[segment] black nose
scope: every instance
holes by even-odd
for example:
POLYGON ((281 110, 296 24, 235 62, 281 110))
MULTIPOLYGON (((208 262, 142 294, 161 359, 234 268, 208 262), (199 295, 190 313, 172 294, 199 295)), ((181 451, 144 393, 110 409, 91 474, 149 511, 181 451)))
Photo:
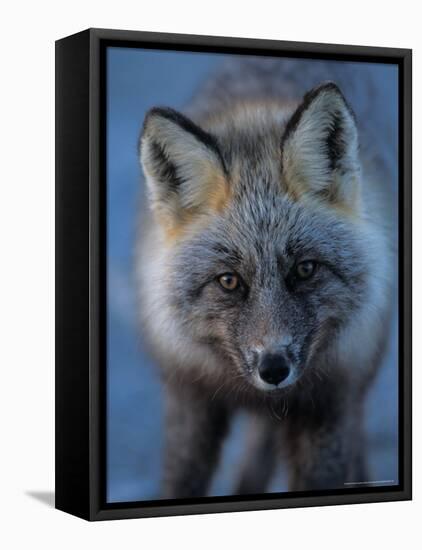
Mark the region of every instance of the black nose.
POLYGON ((258 370, 261 379, 269 384, 277 385, 288 377, 290 370, 285 358, 280 353, 266 353, 262 358, 259 365, 258 370))

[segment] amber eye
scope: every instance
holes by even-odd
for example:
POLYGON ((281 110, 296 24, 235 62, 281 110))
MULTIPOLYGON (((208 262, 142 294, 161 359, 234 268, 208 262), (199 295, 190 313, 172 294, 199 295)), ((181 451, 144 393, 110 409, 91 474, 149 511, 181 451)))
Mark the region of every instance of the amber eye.
POLYGON ((231 273, 225 273, 218 278, 218 280, 221 286, 225 289, 229 291, 232 291, 238 288, 239 284, 239 279, 235 274, 231 273))
POLYGON ((306 280, 311 278, 315 272, 316 266, 316 262, 309 260, 301 262, 296 266, 296 273, 298 277, 302 280, 306 280))

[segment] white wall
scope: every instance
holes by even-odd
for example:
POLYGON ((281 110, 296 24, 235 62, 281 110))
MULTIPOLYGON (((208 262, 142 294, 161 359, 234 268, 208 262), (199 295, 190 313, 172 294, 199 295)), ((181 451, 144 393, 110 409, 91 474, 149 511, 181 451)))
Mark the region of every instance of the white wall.
MULTIPOLYGON (((420 97, 422 91, 420 54, 422 47, 417 4, 409 0, 391 4, 358 0, 351 2, 319 1, 287 2, 262 0, 247 7, 246 3, 215 0, 209 3, 180 1, 173 2, 90 1, 54 2, 39 1, 4 3, 1 10, 0 54, 1 58, 0 145, 0 249, 1 253, 0 318, 2 333, 0 341, 0 458, 0 544, 5 548, 70 548, 142 546, 152 548, 168 545, 177 548, 228 548, 232 544, 242 549, 263 548, 266 544, 283 548, 311 546, 315 549, 370 547, 374 545, 389 549, 420 538, 421 447, 420 428, 421 416, 419 363, 422 354, 416 347, 414 357, 415 423, 414 459, 415 469, 414 502, 245 513, 90 524, 54 510, 29 493, 49 495, 54 485, 53 411, 54 323, 54 40, 88 27, 114 28, 401 47, 414 48, 414 98, 420 97)), ((417 247, 422 234, 422 219, 417 210, 420 200, 418 152, 422 141, 418 135, 421 113, 420 103, 415 98, 414 107, 414 166, 415 241, 414 276, 415 341, 419 339, 418 323, 421 306, 421 256, 417 247)))

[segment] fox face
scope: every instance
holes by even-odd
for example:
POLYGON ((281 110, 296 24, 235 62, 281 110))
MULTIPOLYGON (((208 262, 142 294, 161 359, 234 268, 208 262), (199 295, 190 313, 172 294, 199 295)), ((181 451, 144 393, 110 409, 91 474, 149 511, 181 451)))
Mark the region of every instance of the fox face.
POLYGON ((339 89, 331 82, 310 91, 293 113, 275 105, 267 109, 254 107, 235 118, 218 116, 199 125, 171 109, 153 109, 147 114, 140 143, 140 155, 146 178, 148 197, 157 229, 162 234, 163 262, 153 276, 157 278, 154 288, 166 297, 162 302, 177 329, 168 337, 179 338, 187 349, 207 349, 224 375, 254 391, 275 393, 295 386, 303 376, 315 374, 324 366, 327 354, 353 324, 357 324, 371 293, 371 264, 376 256, 365 225, 360 190, 361 183, 357 129, 353 114, 339 89))

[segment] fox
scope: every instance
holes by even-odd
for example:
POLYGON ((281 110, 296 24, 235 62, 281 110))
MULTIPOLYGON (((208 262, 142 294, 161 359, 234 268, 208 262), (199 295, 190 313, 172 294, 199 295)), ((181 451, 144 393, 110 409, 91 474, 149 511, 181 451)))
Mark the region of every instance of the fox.
MULTIPOLYGON (((377 151, 370 116, 359 120, 347 98, 348 89, 356 91, 352 70, 345 65, 336 72, 329 62, 308 61, 304 88, 293 60, 247 59, 232 61, 204 84, 183 112, 168 107, 154 106, 145 115, 139 141, 139 158, 145 181, 145 200, 139 214, 140 221, 135 263, 138 305, 143 335, 162 376, 165 401, 165 439, 162 498, 193 498, 207 496, 233 416, 242 409, 250 416, 249 441, 233 494, 265 493, 280 460, 286 463, 289 491, 329 490, 369 481, 364 422, 365 399, 385 355, 394 308, 395 268, 394 251, 391 160, 377 151)), ((357 93, 369 95, 362 82, 357 93)))

